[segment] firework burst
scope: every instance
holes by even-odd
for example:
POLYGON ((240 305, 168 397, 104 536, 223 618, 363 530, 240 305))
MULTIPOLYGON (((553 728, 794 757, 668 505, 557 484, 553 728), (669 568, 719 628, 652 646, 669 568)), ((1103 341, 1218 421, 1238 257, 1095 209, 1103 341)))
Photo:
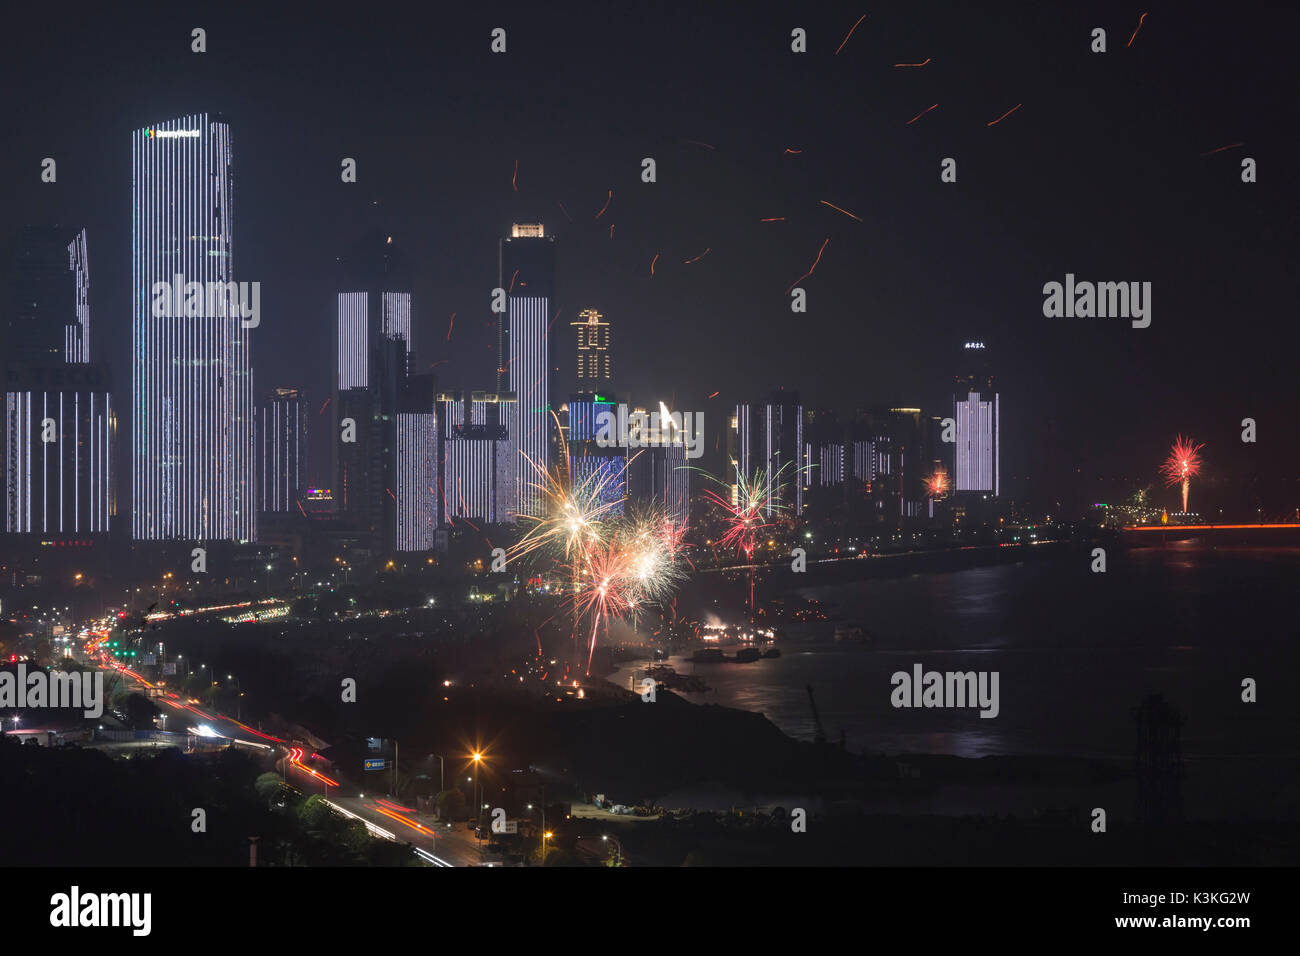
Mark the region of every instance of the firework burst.
POLYGON ((929 497, 937 499, 945 496, 951 490, 951 483, 948 474, 940 469, 932 475, 925 479, 925 486, 929 497))
POLYGON ((652 507, 629 517, 623 514, 625 499, 619 487, 620 471, 599 466, 576 480, 573 460, 561 432, 559 465, 548 471, 524 456, 537 478, 530 485, 539 492, 544 514, 515 516, 526 529, 519 541, 507 550, 507 562, 528 555, 539 558, 547 555, 570 573, 574 637, 584 618, 589 621, 588 670, 599 635, 614 619, 634 618, 640 610, 667 602, 686 573, 682 570, 684 525, 674 521, 666 511, 652 507))
MULTIPOLYGON (((752 558, 760 532, 776 525, 788 509, 785 505, 783 492, 789 467, 788 463, 773 471, 761 468, 750 476, 737 471, 734 485, 707 473, 706 477, 723 490, 706 489, 703 494, 705 499, 719 508, 724 518, 726 531, 718 538, 718 544, 725 549, 735 548, 737 555, 743 555, 749 567, 749 604, 751 623, 754 613, 754 569, 752 558)), ((793 470, 793 479, 798 481, 799 471, 793 470)))
POLYGON ((1191 439, 1186 439, 1179 435, 1171 449, 1169 456, 1162 465, 1160 471, 1166 482, 1166 487, 1181 484, 1183 512, 1187 514, 1190 479, 1200 474, 1202 463, 1199 453, 1204 444, 1193 445, 1191 439))

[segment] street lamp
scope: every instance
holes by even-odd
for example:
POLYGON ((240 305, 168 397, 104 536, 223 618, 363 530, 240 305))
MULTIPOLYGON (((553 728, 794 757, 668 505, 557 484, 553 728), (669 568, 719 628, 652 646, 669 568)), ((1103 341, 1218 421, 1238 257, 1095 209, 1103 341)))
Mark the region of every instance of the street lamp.
POLYGON ((235 682, 237 694, 237 719, 242 720, 242 686, 236 677, 235 679, 232 675, 228 675, 228 679, 235 682))

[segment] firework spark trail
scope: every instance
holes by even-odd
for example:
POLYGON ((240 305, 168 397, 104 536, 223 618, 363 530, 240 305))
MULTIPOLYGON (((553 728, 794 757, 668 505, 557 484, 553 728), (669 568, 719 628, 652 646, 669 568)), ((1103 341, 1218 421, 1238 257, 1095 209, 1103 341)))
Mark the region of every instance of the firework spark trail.
POLYGON ((898 63, 894 64, 894 67, 922 67, 930 62, 932 58, 927 57, 924 61, 916 63, 898 63))
POLYGON ((706 249, 703 253, 690 259, 684 261, 684 264, 691 264, 701 259, 708 254, 712 247, 706 249))
POLYGON ((821 204, 825 205, 840 212, 845 215, 856 220, 856 221, 863 222, 862 218, 834 204, 824 200, 820 200, 821 204))
POLYGON ((1140 17, 1139 22, 1133 33, 1127 46, 1131 47, 1133 42, 1137 35, 1147 14, 1145 11, 1140 17))
POLYGON ((600 211, 596 215, 593 221, 598 220, 606 211, 612 201, 612 196, 613 194, 612 189, 609 189, 606 202, 600 211))
POLYGON ((707 398, 711 399, 719 395, 721 393, 718 391, 714 391, 716 392, 711 393, 707 398))
POLYGON ((517 268, 512 275, 508 289, 506 294, 512 294, 514 285, 516 280, 519 272, 517 268))
POLYGON ((1219 152, 1244 146, 1244 141, 1220 147, 1200 154, 1200 156, 1208 156, 1219 152))
POLYGON ((689 144, 701 146, 706 148, 710 150, 716 150, 715 146, 705 143, 697 141, 685 139, 681 141, 689 144))
POLYGON ((787 296, 798 284, 798 283, 811 276, 815 270, 829 241, 828 237, 822 244, 812 265, 806 273, 797 279, 790 285, 786 291, 787 296))
POLYGON ((1008 116, 1020 108, 1024 104, 1018 104, 1014 107, 994 120, 986 124, 987 128, 995 125, 1008 116))
POLYGON ((769 218, 764 218, 759 221, 763 222, 767 222, 784 221, 786 217, 771 217, 769 218))
POLYGON ((449 326, 445 340, 450 341, 450 340, 454 326, 454 320, 457 312, 453 312, 450 317, 449 326))
POLYGON ((904 125, 910 125, 927 113, 935 108, 939 105, 936 103, 930 107, 915 116, 904 125))
POLYGON ((862 21, 865 20, 866 14, 863 14, 855 23, 837 49, 834 55, 837 55, 847 42, 862 21))
POLYGON ((567 211, 562 202, 557 200, 557 204, 562 211, 570 222, 574 221, 571 216, 567 211))
POLYGON ((1193 445, 1192 440, 1179 435, 1171 448, 1170 453, 1160 470, 1166 482, 1167 487, 1181 483, 1183 510, 1183 514, 1187 513, 1190 479, 1200 474, 1202 461, 1198 453, 1204 444, 1193 445))
POLYGON ((660 256, 657 252, 653 258, 650 265, 650 275, 654 277, 655 271, 655 264, 660 256))
POLYGON ((615 227, 613 223, 609 227, 609 237, 612 241, 614 234, 614 229, 615 227))
POLYGON ((514 173, 512 177, 512 187, 514 191, 518 191, 517 186, 517 178, 518 172, 519 162, 516 158, 514 165, 514 173))
POLYGON ((784 151, 785 154, 800 154, 804 151, 801 149, 786 148, 784 151))
POLYGON ((323 414, 325 409, 332 400, 332 395, 329 399, 328 397, 321 406, 318 412, 318 415, 323 414))

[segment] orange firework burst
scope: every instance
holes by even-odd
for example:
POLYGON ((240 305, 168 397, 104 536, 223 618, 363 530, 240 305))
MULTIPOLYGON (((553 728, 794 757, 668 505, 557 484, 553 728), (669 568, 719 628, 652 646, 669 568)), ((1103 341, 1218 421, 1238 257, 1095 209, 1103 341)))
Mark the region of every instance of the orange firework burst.
POLYGON ((949 492, 951 486, 949 477, 946 472, 939 470, 924 480, 928 496, 932 498, 941 498, 949 492))
POLYGON ((1171 449, 1170 454, 1162 465, 1160 471, 1166 482, 1167 487, 1181 483, 1182 493, 1183 512, 1187 513, 1190 478, 1199 475, 1202 463, 1199 453, 1204 444, 1193 445, 1191 439, 1186 439, 1179 435, 1171 449))

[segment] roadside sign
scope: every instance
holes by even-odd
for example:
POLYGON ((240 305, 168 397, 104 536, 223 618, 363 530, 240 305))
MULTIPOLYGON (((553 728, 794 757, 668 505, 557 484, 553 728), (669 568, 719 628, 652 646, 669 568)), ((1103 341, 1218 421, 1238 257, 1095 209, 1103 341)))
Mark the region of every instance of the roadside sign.
POLYGON ((502 832, 506 834, 517 834, 518 830, 518 821, 506 821, 502 832))
POLYGON ((373 770, 381 770, 386 769, 387 761, 383 758, 364 758, 364 770, 368 771, 373 770))
POLYGON ((168 662, 163 665, 163 671, 164 675, 176 675, 176 662, 168 662))

